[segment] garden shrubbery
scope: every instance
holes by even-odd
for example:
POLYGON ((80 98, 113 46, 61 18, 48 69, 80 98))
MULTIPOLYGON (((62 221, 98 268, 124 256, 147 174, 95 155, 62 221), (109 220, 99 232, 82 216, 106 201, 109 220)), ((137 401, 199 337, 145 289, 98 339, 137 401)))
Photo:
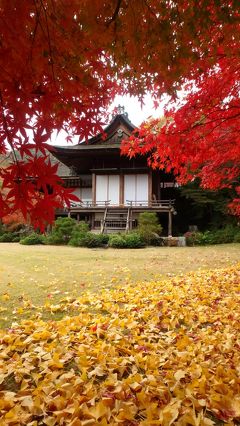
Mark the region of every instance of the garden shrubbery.
POLYGON ((61 217, 57 218, 54 224, 51 234, 47 237, 46 242, 48 244, 68 244, 73 234, 73 233, 77 226, 77 221, 71 218, 65 217, 61 217))
POLYGON ((40 234, 34 233, 31 234, 20 240, 20 244, 25 245, 31 245, 44 244, 44 236, 40 234))
POLYGON ((233 242, 236 243, 240 243, 240 230, 235 234, 233 242))
POLYGON ((135 232, 127 234, 114 234, 110 235, 109 242, 109 246, 113 248, 141 248, 145 246, 145 244, 143 240, 139 234, 135 232))
POLYGON ((79 247, 97 248, 98 247, 106 247, 108 243, 109 237, 108 235, 104 234, 95 234, 91 232, 87 232, 83 233, 74 233, 68 244, 72 246, 79 247))
POLYGON ((19 242, 20 240, 20 236, 18 232, 6 232, 1 235, 0 236, 0 242, 19 242))
MULTIPOLYGON (((144 236, 138 231, 126 234, 116 234, 112 235, 104 234, 96 234, 89 231, 89 226, 84 222, 78 222, 70 218, 58 218, 55 223, 51 233, 45 237, 44 242, 47 244, 67 244, 71 246, 78 247, 96 248, 100 247, 129 248, 139 248, 145 246, 146 242, 144 236)), ((158 224, 156 228, 155 218, 151 217, 150 220, 150 226, 148 226, 146 233, 146 239, 157 240, 158 236, 151 231, 161 231, 158 224)), ((143 232, 144 227, 142 223, 141 229, 143 232)), ((144 221, 148 221, 146 217, 144 221)))
POLYGON ((162 226, 159 224, 157 214, 154 212, 144 212, 139 214, 139 222, 137 230, 137 232, 145 243, 147 245, 162 245, 162 241, 160 237, 158 236, 161 234, 162 230, 162 226))
MULTIPOLYGON (((130 233, 110 234, 96 234, 89 231, 89 227, 87 223, 83 221, 78 222, 71 218, 65 217, 61 217, 56 220, 50 234, 44 235, 34 232, 32 228, 26 225, 20 230, 11 231, 4 225, 0 225, 0 242, 19 242, 24 245, 44 244, 57 245, 68 245, 76 247, 81 247, 96 248, 101 247, 124 248, 139 248, 151 245, 156 246, 160 246, 164 245, 164 240, 160 236, 162 228, 158 221, 157 213, 148 212, 144 212, 139 215, 139 224, 136 230, 130 233)), ((202 232, 197 231, 185 233, 187 246, 194 246, 220 244, 233 242, 240 243, 240 227, 229 225, 221 229, 202 232)))
POLYGON ((83 221, 80 221, 73 230, 71 237, 68 243, 69 245, 76 246, 83 246, 83 242, 85 238, 87 233, 89 232, 89 228, 88 224, 83 221))
POLYGON ((23 235, 25 236, 26 235, 25 230, 30 228, 25 224, 21 224, 17 223, 18 224, 12 223, 8 224, 2 223, 0 221, 0 242, 19 242, 23 235))
POLYGON ((225 243, 240 242, 240 228, 230 225, 221 229, 209 231, 201 232, 188 232, 185 234, 186 240, 188 246, 203 245, 223 244, 225 243))

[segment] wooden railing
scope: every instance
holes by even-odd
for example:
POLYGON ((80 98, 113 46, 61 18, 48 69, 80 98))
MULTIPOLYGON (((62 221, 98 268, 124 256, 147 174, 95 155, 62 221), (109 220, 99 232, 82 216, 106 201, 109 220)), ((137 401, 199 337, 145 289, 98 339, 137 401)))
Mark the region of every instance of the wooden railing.
POLYGON ((126 200, 126 204, 131 207, 170 207, 174 205, 175 201, 176 200, 153 200, 149 201, 143 200, 131 201, 133 200, 126 200))
POLYGON ((101 207, 105 207, 105 208, 110 205, 111 201, 112 200, 100 200, 95 202, 91 201, 87 201, 75 202, 71 202, 70 206, 72 207, 70 208, 84 208, 101 207))
POLYGON ((76 202, 72 202, 70 206, 71 206, 71 209, 83 208, 97 208, 116 207, 125 207, 132 208, 136 207, 159 208, 170 208, 174 206, 175 200, 150 200, 152 201, 144 200, 138 200, 134 201, 130 200, 126 200, 125 204, 123 205, 115 204, 111 204, 111 200, 99 200, 95 202, 89 200, 89 201, 76 202))

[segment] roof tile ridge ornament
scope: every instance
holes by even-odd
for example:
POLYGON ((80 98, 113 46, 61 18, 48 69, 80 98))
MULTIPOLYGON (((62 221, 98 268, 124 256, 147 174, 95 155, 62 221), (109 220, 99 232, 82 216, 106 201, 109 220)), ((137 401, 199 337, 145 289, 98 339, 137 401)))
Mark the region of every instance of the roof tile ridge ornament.
POLYGON ((126 110, 125 112, 125 108, 124 106, 119 104, 114 110, 112 117, 112 121, 116 116, 120 115, 124 115, 128 120, 128 114, 126 110))

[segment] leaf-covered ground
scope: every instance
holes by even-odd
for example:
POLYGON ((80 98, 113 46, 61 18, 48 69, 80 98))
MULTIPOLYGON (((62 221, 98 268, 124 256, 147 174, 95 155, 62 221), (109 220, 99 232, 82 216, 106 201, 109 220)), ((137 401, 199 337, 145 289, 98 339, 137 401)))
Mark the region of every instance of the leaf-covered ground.
POLYGON ((1 425, 55 426, 59 425, 86 426, 96 425, 131 426, 180 425, 207 426, 223 424, 232 425, 240 423, 240 265, 214 271, 189 273, 179 278, 132 285, 131 283, 100 291, 97 295, 88 290, 78 298, 64 297, 59 303, 60 307, 76 315, 59 321, 27 321, 17 324, 0 334, 0 395, 1 425))
POLYGON ((143 249, 123 249, 125 250, 75 248, 64 246, 24 246, 17 243, 0 243, 0 328, 9 327, 13 321, 17 321, 21 319, 60 319, 68 313, 65 306, 64 310, 58 309, 62 297, 70 295, 76 298, 81 296, 84 291, 88 290, 98 295, 99 288, 113 287, 117 284, 124 286, 129 283, 134 284, 140 282, 159 281, 164 278, 178 275, 195 270, 203 270, 228 267, 240 261, 240 244, 229 244, 205 247, 151 247, 143 249))

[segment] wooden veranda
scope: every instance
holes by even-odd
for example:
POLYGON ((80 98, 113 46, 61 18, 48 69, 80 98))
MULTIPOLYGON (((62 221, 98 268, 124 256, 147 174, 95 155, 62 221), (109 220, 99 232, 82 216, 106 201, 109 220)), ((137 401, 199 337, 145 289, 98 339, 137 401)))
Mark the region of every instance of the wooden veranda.
POLYGON ((160 213, 166 213, 168 216, 168 237, 172 236, 172 216, 176 214, 176 211, 174 207, 174 200, 151 200, 150 202, 145 200, 133 201, 127 201, 121 205, 115 205, 111 204, 111 200, 100 200, 95 202, 87 201, 76 203, 71 203, 70 209, 65 209, 65 213, 70 217, 75 217, 78 221, 84 215, 89 215, 92 219, 90 224, 92 229, 97 230, 103 233, 106 232, 131 231, 136 226, 137 221, 134 217, 135 215, 146 211, 160 213), (101 216, 101 220, 95 220, 95 214, 97 213, 101 216))

